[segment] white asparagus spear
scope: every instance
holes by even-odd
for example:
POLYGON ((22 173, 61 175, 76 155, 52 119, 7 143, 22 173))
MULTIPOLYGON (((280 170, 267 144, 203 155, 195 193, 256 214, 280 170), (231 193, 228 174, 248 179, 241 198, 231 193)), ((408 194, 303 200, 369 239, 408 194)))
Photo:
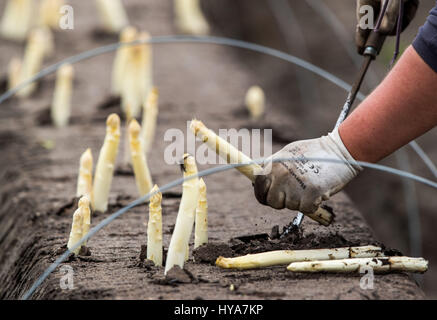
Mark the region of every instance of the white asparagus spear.
POLYGON ((198 201, 199 193, 199 184, 197 174, 197 167, 194 157, 185 153, 183 166, 184 178, 193 177, 183 182, 183 191, 175 226, 169 247, 166 261, 165 272, 166 274, 175 264, 182 268, 184 264, 195 217, 195 213, 198 201))
POLYGON ((198 204, 196 210, 195 229, 195 233, 194 248, 197 248, 204 244, 208 243, 208 213, 207 194, 207 190, 206 185, 202 177, 199 181, 199 195, 198 204))
POLYGON ((163 255, 162 234, 162 207, 161 209, 162 193, 158 191, 160 190, 156 184, 151 191, 152 193, 157 192, 150 198, 149 209, 149 217, 147 229, 147 259, 151 260, 158 266, 162 266, 163 255))
MULTIPOLYGON (((196 137, 198 137, 220 156, 220 157, 224 159, 230 164, 249 163, 253 161, 252 159, 245 155, 221 137, 217 136, 213 131, 208 129, 200 120, 191 120, 190 128, 196 137)), ((315 213, 305 215, 325 226, 329 225, 333 220, 333 214, 323 208, 319 208, 315 213)), ((254 163, 249 165, 235 167, 239 171, 253 182, 255 181, 256 175, 260 174, 263 170, 260 165, 254 163)))
MULTIPOLYGON (((88 197, 89 196, 84 196, 80 199, 79 204, 79 208, 81 208, 82 212, 82 233, 81 237, 83 237, 87 235, 90 229, 91 222, 91 218, 90 201, 88 197)), ((87 243, 85 240, 81 246, 85 246, 87 243)))
POLYGON ((416 258, 395 256, 393 257, 361 258, 348 259, 324 261, 298 262, 291 263, 287 268, 289 271, 298 272, 324 272, 347 273, 360 272, 360 269, 364 267, 371 267, 375 273, 387 273, 392 271, 399 272, 415 272, 422 273, 427 271, 428 267, 428 261, 422 258, 416 258))
POLYGON ((9 64, 8 69, 8 88, 9 90, 17 86, 19 82, 20 78, 21 69, 22 63, 20 59, 15 57, 16 58, 12 58, 9 64))
MULTIPOLYGON (((129 52, 132 47, 131 45, 125 45, 117 48, 116 54, 113 65, 112 74, 112 94, 116 95, 120 95, 124 77, 126 65, 129 58, 129 52)), ((120 43, 129 43, 134 41, 137 37, 137 32, 136 28, 131 26, 126 26, 120 34, 120 43)))
POLYGON ((16 41, 22 41, 26 39, 32 23, 33 7, 34 0, 8 0, 5 9, 2 19, 0 27, 0 32, 3 37, 16 41))
POLYGON ((143 105, 142 130, 141 135, 141 141, 146 155, 150 150, 154 140, 156 128, 158 113, 158 101, 159 93, 157 88, 153 87, 150 91, 148 97, 146 101, 143 105))
POLYGON ((64 4, 64 0, 41 0, 39 7, 39 17, 38 22, 40 26, 45 26, 52 29, 59 29, 59 23, 61 15, 60 10, 64 4))
POLYGON ((76 197, 87 196, 92 201, 92 181, 93 159, 90 147, 81 155, 80 162, 80 166, 79 170, 76 197))
MULTIPOLYGON (((137 118, 139 117, 141 111, 141 107, 144 101, 146 101, 147 97, 152 85, 152 77, 151 54, 150 44, 144 43, 132 46, 132 47, 129 51, 125 69, 121 91, 122 109, 124 110, 127 105, 131 105, 132 117, 137 118)), ((141 32, 137 39, 140 41, 147 41, 151 36, 146 32, 141 32)))
POLYGON ((58 69, 55 87, 51 109, 51 117, 53 122, 56 127, 61 128, 67 126, 68 124, 71 112, 71 106, 72 92, 74 72, 73 66, 69 64, 65 64, 58 69))
MULTIPOLYGON (((222 138, 216 135, 213 131, 208 129, 201 121, 195 119, 191 121, 190 128, 194 134, 194 135, 198 137, 212 149, 222 158, 231 164, 248 163, 252 161, 252 159, 245 155, 232 145, 222 138)), ((263 169, 259 165, 254 163, 246 166, 240 166, 235 168, 252 181, 254 181, 256 176, 261 173, 263 169)))
POLYGON ((264 113, 265 107, 265 95, 262 89, 258 86, 252 86, 248 91, 245 98, 245 104, 251 115, 251 118, 255 120, 259 119, 264 113))
MULTIPOLYGON (((45 32, 41 29, 36 29, 31 32, 28 40, 25 51, 24 58, 22 64, 20 76, 20 83, 21 83, 29 79, 37 73, 40 69, 43 62, 43 59, 47 49, 47 38, 45 32)), ((21 89, 17 94, 18 97, 25 98, 32 94, 36 87, 36 83, 34 82, 21 89)))
POLYGON ((174 0, 174 4, 175 22, 176 26, 181 33, 185 33, 195 35, 204 35, 208 34, 210 29, 209 25, 204 16, 200 7, 199 0, 174 0))
POLYGON ((374 246, 363 246, 359 247, 349 247, 329 249, 290 250, 280 250, 247 255, 233 258, 218 257, 216 261, 216 265, 222 268, 233 269, 250 269, 266 267, 278 265, 287 265, 293 262, 303 261, 326 260, 353 258, 376 257, 384 256, 382 248, 374 246))
POLYGON ((134 171, 137 186, 140 196, 144 196, 151 191, 153 185, 151 176, 150 171, 148 167, 145 153, 143 151, 139 137, 141 131, 141 127, 135 119, 132 119, 129 125, 129 142, 131 154, 132 163, 134 171))
POLYGON ((115 162, 117 156, 120 137, 120 117, 116 114, 112 114, 108 116, 106 123, 106 134, 104 142, 100 152, 96 168, 93 186, 93 210, 104 212, 107 210, 109 193, 112 181, 115 162))
POLYGON ((128 18, 121 0, 96 0, 97 8, 104 28, 107 32, 114 33, 119 33, 128 23, 128 18))

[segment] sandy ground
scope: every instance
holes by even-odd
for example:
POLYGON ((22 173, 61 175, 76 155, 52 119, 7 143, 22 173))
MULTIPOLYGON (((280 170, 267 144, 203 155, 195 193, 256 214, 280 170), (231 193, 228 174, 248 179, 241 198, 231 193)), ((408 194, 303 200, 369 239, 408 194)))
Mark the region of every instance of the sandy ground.
MULTIPOLYGON (((99 110, 98 105, 108 97, 113 54, 106 54, 75 65, 76 75, 71 126, 61 131, 38 122, 50 103, 53 87, 53 75, 45 79, 39 92, 27 101, 12 100, 1 108, 0 145, 2 149, 2 180, 0 204, 0 279, 4 285, 0 290, 1 298, 18 298, 62 251, 70 229, 79 157, 87 147, 91 147, 96 160, 104 135, 104 119, 112 111, 118 112, 118 108, 99 110), (51 150, 42 149, 41 143, 53 140, 55 147, 51 150)), ((61 290, 59 286, 60 272, 56 271, 37 291, 33 298, 42 299, 97 298, 120 299, 192 299, 196 298, 211 299, 266 299, 411 299, 424 298, 424 294, 407 274, 376 275, 375 290, 361 290, 359 284, 360 277, 355 275, 292 275, 282 267, 242 272, 221 270, 211 265, 188 262, 187 267, 196 279, 193 283, 174 285, 162 283, 163 269, 148 267, 138 263, 141 247, 146 241, 147 209, 142 205, 119 218, 89 241, 92 257, 65 262, 74 269, 75 290, 61 290), (232 283, 237 290, 229 289, 232 283)), ((161 92, 158 132, 153 151, 148 158, 155 183, 162 185, 181 176, 178 166, 164 164, 163 153, 168 144, 162 137, 168 128, 186 129, 186 122, 196 116, 213 129, 254 126, 241 112, 244 95, 248 87, 258 82, 261 76, 269 97, 269 110, 260 126, 271 126, 276 133, 285 127, 291 128, 285 139, 292 140, 301 127, 292 112, 283 112, 288 105, 274 88, 278 81, 286 78, 287 65, 272 58, 262 57, 263 65, 253 69, 249 63, 258 61, 258 55, 213 45, 157 45, 154 49, 154 79, 161 92)), ((210 242, 227 242, 232 238, 249 234, 269 233, 274 225, 284 226, 289 223, 295 213, 272 210, 257 203, 249 182, 236 171, 229 172, 205 178, 208 187, 210 242)), ((309 239, 308 247, 368 244, 377 241, 362 217, 344 194, 338 194, 330 203, 337 214, 337 222, 326 229, 306 219, 303 225, 304 238, 309 239)), ((96 39, 92 37, 96 24, 93 3, 82 1, 75 4, 76 30, 56 35, 57 53, 47 64, 106 43, 112 39, 96 39)), ((125 1, 130 18, 135 25, 156 35, 174 34, 170 1, 132 1, 125 1)), ((118 174, 114 179, 111 192, 109 213, 93 215, 93 226, 138 195, 132 175, 118 174)), ((174 196, 163 196, 164 243, 167 248, 180 199, 174 196)), ((4 68, 12 55, 21 55, 21 46, 1 41, 0 67, 4 68)), ((120 146, 119 161, 123 159, 124 145, 120 146)), ((275 151, 282 145, 282 141, 274 144, 275 151)), ((328 90, 338 90, 329 84, 328 90)), ((176 194, 181 191, 180 187, 173 190, 176 194)), ((301 246, 290 243, 289 248, 301 246)))

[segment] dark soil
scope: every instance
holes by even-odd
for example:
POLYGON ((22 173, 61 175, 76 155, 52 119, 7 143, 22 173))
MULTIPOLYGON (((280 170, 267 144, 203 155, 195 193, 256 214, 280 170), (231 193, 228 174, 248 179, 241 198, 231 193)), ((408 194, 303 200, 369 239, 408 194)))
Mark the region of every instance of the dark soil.
MULTIPOLYGON (((231 256, 280 249, 323 248, 376 243, 369 227, 344 193, 338 194, 329 201, 336 214, 336 222, 326 228, 306 218, 302 230, 282 239, 277 238, 294 216, 295 212, 274 210, 257 204, 250 182, 235 170, 204 178, 208 188, 210 244, 193 251, 184 269, 173 268, 165 278, 163 267, 157 267, 144 258, 148 212, 146 204, 136 207, 101 230, 87 242, 91 252, 68 259, 62 265, 72 266, 74 273, 74 290, 62 290, 59 285, 63 273, 58 269, 38 288, 32 298, 37 299, 322 299, 422 299, 424 295, 408 274, 376 275, 374 290, 361 290, 359 275, 294 274, 281 267, 241 271, 219 269, 212 264, 217 255, 231 256)), ((75 64, 76 81, 74 91, 72 117, 78 120, 62 130, 35 121, 51 101, 53 88, 48 81, 32 99, 2 105, 0 109, 0 228, 0 298, 11 299, 20 297, 55 259, 64 253, 77 201, 74 197, 80 156, 88 147, 92 148, 95 163, 104 137, 106 116, 118 108, 118 101, 107 100, 105 108, 101 103, 109 97, 110 71, 114 55, 107 54, 75 64), (44 148, 46 141, 53 141, 54 148, 44 148)), ((167 44, 154 46, 155 81, 160 91, 160 109, 156 139, 148 160, 155 183, 161 186, 182 176, 178 166, 165 164, 163 154, 169 143, 162 138, 167 129, 176 128, 186 132, 186 122, 195 117, 204 121, 211 129, 253 127, 253 123, 246 117, 234 117, 236 110, 241 107, 247 88, 256 83, 265 87, 268 100, 268 109, 258 128, 272 127, 283 140, 274 143, 273 150, 278 150, 301 126, 288 106, 279 96, 284 87, 276 86, 278 79, 283 79, 290 71, 284 62, 244 51, 213 45, 167 44), (249 66, 244 62, 252 61, 255 65, 249 66)), ((57 36, 57 53, 47 64, 112 41, 100 36, 96 39, 92 35, 96 27, 93 2, 82 1, 74 4, 77 29, 57 36)), ((173 34, 171 1, 150 0, 145 11, 143 0, 125 0, 128 13, 133 23, 155 35, 173 34)), ((120 169, 114 178, 111 190, 109 210, 105 213, 92 213, 92 227, 139 196, 133 176, 120 169)), ((163 214, 164 248, 168 247, 180 200, 181 186, 163 195, 163 214)), ((0 66, 6 66, 11 56, 21 53, 17 46, 8 43, 3 46, 0 55, 0 66)), ((122 136, 118 160, 123 158, 124 140, 122 136)), ((214 34, 220 34, 220 29, 214 28, 214 34)))

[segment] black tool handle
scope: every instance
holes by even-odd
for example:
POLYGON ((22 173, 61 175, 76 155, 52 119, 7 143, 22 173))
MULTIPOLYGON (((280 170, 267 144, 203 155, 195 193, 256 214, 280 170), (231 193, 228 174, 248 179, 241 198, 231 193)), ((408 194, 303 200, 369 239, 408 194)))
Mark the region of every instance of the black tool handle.
POLYGON ((363 55, 367 55, 372 57, 372 59, 375 59, 376 57, 380 52, 386 38, 386 35, 384 35, 378 32, 374 31, 372 31, 369 36, 366 43, 365 48, 363 55))

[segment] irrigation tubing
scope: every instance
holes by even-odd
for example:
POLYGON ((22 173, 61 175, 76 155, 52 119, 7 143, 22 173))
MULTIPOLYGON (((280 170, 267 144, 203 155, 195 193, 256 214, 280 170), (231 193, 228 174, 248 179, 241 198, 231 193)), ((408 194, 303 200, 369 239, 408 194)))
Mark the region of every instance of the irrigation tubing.
MULTIPOLYGON (((252 164, 264 164, 266 159, 262 158, 245 163, 223 165, 204 170, 195 175, 175 180, 161 187, 158 191, 152 192, 142 197, 137 199, 106 218, 90 230, 88 234, 80 240, 70 249, 69 249, 53 262, 34 283, 29 290, 25 292, 21 299, 26 300, 30 298, 35 291, 54 270, 64 261, 68 258, 70 254, 100 230, 117 218, 133 208, 149 200, 151 196, 159 192, 163 193, 176 186, 180 185, 185 181, 198 177, 202 177, 226 171, 230 169, 245 166, 252 164)), ((271 162, 298 161, 306 160, 328 162, 342 164, 348 163, 355 164, 365 167, 389 173, 419 182, 433 188, 437 189, 437 181, 433 181, 417 175, 397 169, 377 164, 358 161, 342 161, 337 159, 317 158, 294 157, 290 158, 278 158, 268 161, 271 162)))

